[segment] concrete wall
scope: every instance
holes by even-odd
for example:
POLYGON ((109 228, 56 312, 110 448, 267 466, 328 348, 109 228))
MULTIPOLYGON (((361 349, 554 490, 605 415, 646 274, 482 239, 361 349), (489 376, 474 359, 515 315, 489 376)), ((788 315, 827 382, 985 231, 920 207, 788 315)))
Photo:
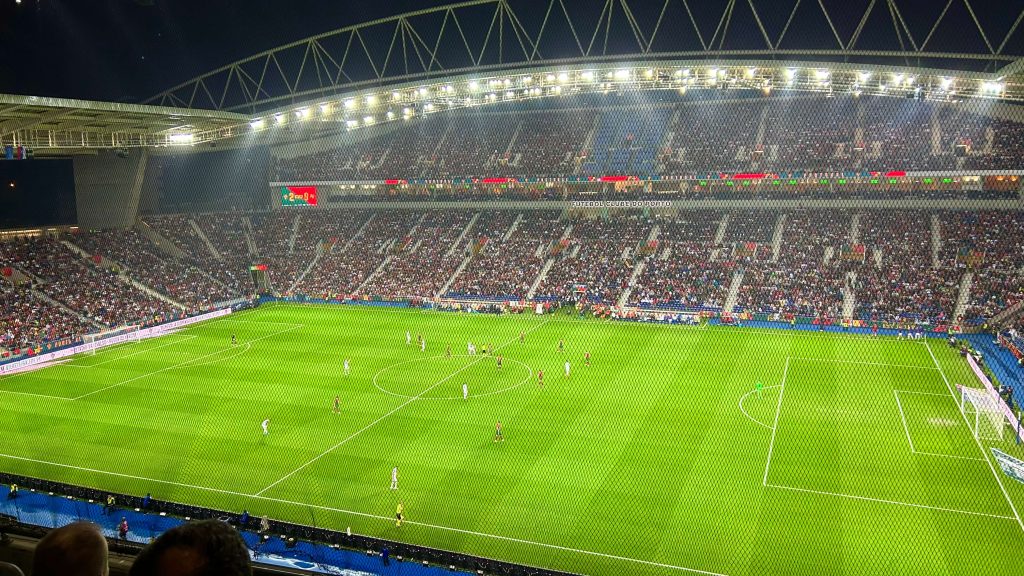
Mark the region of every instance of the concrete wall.
POLYGON ((95 156, 83 156, 74 158, 74 174, 78 225, 83 228, 128 228, 134 224, 138 210, 141 188, 146 165, 146 151, 132 150, 126 158, 122 158, 113 153, 105 152, 95 156))

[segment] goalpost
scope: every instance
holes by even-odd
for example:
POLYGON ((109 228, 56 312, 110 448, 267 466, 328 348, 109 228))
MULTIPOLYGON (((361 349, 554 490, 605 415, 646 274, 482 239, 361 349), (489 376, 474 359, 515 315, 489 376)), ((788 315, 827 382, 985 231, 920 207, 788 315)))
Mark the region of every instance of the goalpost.
POLYGON ((141 326, 137 325, 127 325, 118 328, 85 335, 83 337, 83 342, 86 346, 89 354, 95 355, 97 350, 104 347, 126 342, 131 342, 138 343, 141 339, 141 326))
POLYGON ((961 396, 960 408, 973 428, 973 435, 978 439, 997 440, 1002 440, 1005 426, 1005 416, 1000 405, 1001 400, 994 396, 988 390, 960 386, 961 396))

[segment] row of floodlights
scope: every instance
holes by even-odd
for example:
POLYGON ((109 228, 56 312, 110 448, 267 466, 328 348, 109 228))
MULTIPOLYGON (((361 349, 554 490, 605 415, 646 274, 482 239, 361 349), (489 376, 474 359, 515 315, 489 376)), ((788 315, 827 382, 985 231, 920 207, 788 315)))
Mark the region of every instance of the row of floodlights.
MULTIPOLYGON (((348 98, 338 102, 323 102, 318 107, 321 118, 330 117, 339 106, 347 116, 360 108, 370 112, 381 104, 407 104, 434 98, 446 98, 449 105, 487 103, 520 98, 561 95, 566 84, 591 84, 600 89, 609 90, 624 82, 654 81, 678 85, 681 91, 702 79, 709 85, 742 80, 757 81, 765 90, 770 90, 775 73, 770 70, 760 76, 758 67, 730 68, 709 67, 702 70, 683 68, 668 71, 651 68, 602 71, 553 72, 541 75, 526 75, 513 78, 497 78, 467 81, 462 102, 456 97, 459 91, 452 83, 390 92, 390 100, 386 95, 376 94, 348 98)), ((297 120, 310 120, 314 115, 314 107, 302 107, 289 112, 281 112, 266 118, 256 118, 249 123, 252 129, 259 130, 270 124, 285 124, 291 115, 297 120)), ((416 114, 416 106, 403 106, 399 113, 389 108, 382 116, 368 113, 360 119, 346 119, 346 127, 353 128, 399 117, 409 119, 416 114)), ((879 77, 877 87, 882 92, 893 89, 922 91, 915 76, 903 73, 891 73, 887 78, 879 77)), ((811 84, 824 88, 831 86, 833 71, 824 68, 804 69, 811 84)), ((1000 79, 995 81, 981 81, 980 90, 982 95, 998 97, 1005 91, 1005 84, 1000 79)), ((851 89, 858 96, 875 75, 869 71, 858 71, 851 89)), ((783 68, 780 74, 785 86, 792 87, 802 71, 796 68, 783 68)), ((942 76, 938 82, 939 91, 953 95, 957 79, 942 76)), ((171 135, 171 143, 185 144, 185 134, 171 135)), ((429 101, 422 103, 423 112, 432 112, 436 105, 429 101)))

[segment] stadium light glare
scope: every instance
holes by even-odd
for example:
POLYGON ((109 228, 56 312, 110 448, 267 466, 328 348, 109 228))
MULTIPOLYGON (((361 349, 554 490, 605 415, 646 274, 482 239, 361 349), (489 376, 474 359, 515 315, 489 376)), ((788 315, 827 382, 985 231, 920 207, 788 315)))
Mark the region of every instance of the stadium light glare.
POLYGON ((394 117, 394 112, 390 110, 388 110, 386 114, 386 116, 388 120, 392 120, 394 117))
POLYGON ((277 124, 283 124, 285 121, 285 116, 282 114, 279 114, 275 115, 275 120, 277 124))
POLYGON ((479 88, 479 83, 474 80, 469 82, 469 88, 471 91, 476 92, 479 88))
POLYGON ((350 110, 354 109, 356 104, 355 100, 350 98, 350 99, 345 100, 343 105, 346 110, 350 110))
POLYGON ((352 129, 358 126, 358 122, 355 120, 347 120, 346 123, 347 128, 352 129))
POLYGON ((824 83, 828 79, 830 75, 830 71, 826 69, 820 69, 815 72, 816 79, 821 83, 824 83))
POLYGON ((645 70, 644 75, 646 79, 652 79, 654 75, 654 70, 652 69, 649 69, 645 70))
POLYGON ((940 85, 942 90, 948 90, 952 87, 953 79, 949 77, 943 77, 940 81, 940 85))
POLYGON ((548 83, 553 82, 557 79, 556 78, 554 74, 550 73, 546 75, 545 79, 548 83))
POLYGON ((564 72, 562 72, 558 74, 558 82, 560 83, 564 83, 568 82, 569 78, 569 77, 568 73, 564 72))
POLYGON ((295 114, 298 119, 307 119, 309 116, 309 108, 303 108, 295 110, 295 114))
POLYGON ((330 103, 325 102, 320 105, 320 110, 321 114, 326 115, 330 113, 331 109, 330 103))
POLYGON ((429 112, 434 110, 434 104, 430 102, 428 102, 424 107, 425 111, 429 112))
POLYGON ((581 73, 581 77, 584 81, 591 82, 594 80, 594 72, 592 71, 585 71, 581 73))
POLYGON ((907 78, 905 83, 908 85, 912 85, 916 80, 917 79, 913 76, 911 76, 907 78))
POLYGON ((625 69, 621 69, 623 70, 618 70, 614 73, 614 77, 616 80, 623 81, 630 79, 630 71, 625 69))
POLYGON ((396 102, 397 102, 401 100, 401 93, 397 91, 393 91, 395 92, 392 92, 392 100, 396 102))
POLYGON ((746 71, 746 78, 751 79, 755 76, 757 69, 756 67, 749 67, 746 71))
POLYGON ((372 115, 368 115, 363 118, 363 120, 364 124, 368 125, 374 123, 375 119, 372 115))
POLYGON ((522 78, 522 82, 525 84, 531 84, 533 81, 533 77, 528 75, 522 78))
POLYGON ((1003 91, 1004 86, 1001 82, 989 81, 984 81, 982 84, 982 89, 984 93, 991 94, 998 94, 1003 91))
POLYGON ((795 78, 797 72, 796 69, 792 68, 787 68, 784 73, 786 80, 791 81, 795 78))
POLYGON ((377 104, 377 97, 374 95, 368 95, 366 98, 366 105, 371 107, 377 104))
POLYGON ((865 83, 871 78, 872 74, 871 72, 867 71, 863 71, 858 74, 858 79, 861 84, 865 83))
POLYGON ((250 127, 255 130, 258 130, 264 127, 264 121, 261 117, 250 121, 250 127))
POLYGON ((901 84, 903 82, 904 78, 904 74, 902 73, 897 73, 893 75, 893 83, 897 85, 901 84))
POLYGON ((192 144, 195 139, 195 135, 188 133, 179 133, 177 134, 171 134, 169 139, 172 144, 183 145, 192 144))

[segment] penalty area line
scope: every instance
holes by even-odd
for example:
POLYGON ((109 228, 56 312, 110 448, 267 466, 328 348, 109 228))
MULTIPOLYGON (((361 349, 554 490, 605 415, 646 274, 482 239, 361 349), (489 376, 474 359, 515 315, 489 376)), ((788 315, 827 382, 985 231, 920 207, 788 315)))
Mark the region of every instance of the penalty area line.
POLYGON ((980 512, 949 508, 891 500, 870 497, 847 494, 824 491, 789 486, 770 484, 764 486, 771 488, 836 497, 864 501, 916 508, 932 510, 945 512, 1008 520, 1016 520, 1015 516, 998 515, 980 512))
MULTIPOLYGON (((1024 524, 1017 510, 1004 485, 987 454, 985 448, 977 437, 972 433, 971 435, 974 439, 996 481, 1000 488, 1019 526, 1024 530, 1024 524)), ((933 361, 953 400, 956 401, 956 396, 944 371, 938 361, 927 341, 925 341, 926 348, 933 361)), ((970 424, 965 413, 961 410, 959 410, 964 422, 970 431, 970 424)))
MULTIPOLYGON (((135 480, 241 497, 338 513, 391 522, 393 517, 343 509, 339 508, 245 493, 229 490, 144 477, 136 475, 102 470, 0 453, 1 458, 33 463, 135 480)), ((616 555, 505 536, 485 533, 409 520, 404 520, 406 524, 415 525, 436 530, 451 532, 563 551, 674 570, 682 572, 712 576, 727 576, 726 574, 616 555)))
POLYGON ((768 486, 767 480, 769 473, 770 466, 778 425, 779 418, 788 370, 791 359, 787 356, 784 367, 782 381, 780 385, 780 389, 774 421, 772 428, 772 432, 762 485, 768 486))

